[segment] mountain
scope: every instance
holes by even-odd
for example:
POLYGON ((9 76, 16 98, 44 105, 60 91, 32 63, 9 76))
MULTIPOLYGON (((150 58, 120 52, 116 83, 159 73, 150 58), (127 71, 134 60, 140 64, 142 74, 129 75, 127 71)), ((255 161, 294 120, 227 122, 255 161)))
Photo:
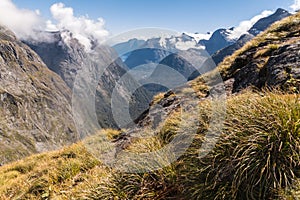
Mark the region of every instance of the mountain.
POLYGON ((183 51, 187 50, 191 48, 198 49, 203 49, 203 47, 197 44, 197 42, 193 37, 183 33, 182 35, 178 36, 165 37, 155 38, 148 39, 144 44, 139 47, 139 49, 135 49, 131 51, 128 57, 125 61, 125 63, 130 69, 135 67, 138 66, 151 63, 155 63, 157 64, 161 61, 166 57, 172 53, 178 52, 179 51, 183 51))
POLYGON ((230 39, 229 37, 233 28, 229 29, 219 29, 214 32, 209 40, 200 40, 199 43, 200 45, 204 45, 207 52, 211 55, 217 51, 234 43, 235 41, 234 39, 230 39))
POLYGON ((299 199, 300 190, 299 159, 300 152, 299 143, 300 103, 299 99, 300 83, 299 53, 300 47, 300 12, 274 24, 268 29, 253 39, 218 65, 216 69, 200 76, 187 84, 172 91, 158 95, 154 98, 149 108, 138 121, 138 127, 125 130, 103 130, 98 134, 79 143, 58 151, 32 156, 21 161, 0 167, 0 197, 4 199, 10 198, 33 199, 41 198, 46 199, 206 199, 299 199), (104 136, 110 138, 110 144, 117 148, 108 159, 115 161, 107 167, 104 161, 96 159, 100 150, 107 151, 107 146, 99 142, 104 136), (227 89, 227 99, 214 97, 215 91, 227 89), (216 83, 219 74, 224 81, 224 87, 216 83), (190 144, 181 156, 175 157, 185 147, 186 143, 190 144), (226 104, 226 113, 223 109, 222 103, 226 104), (190 143, 185 140, 192 136, 190 143))
POLYGON ((208 53, 213 56, 217 63, 216 64, 220 63, 226 56, 230 55, 248 41, 252 39, 251 35, 255 36, 269 27, 273 23, 291 15, 289 12, 280 8, 270 16, 261 19, 254 24, 248 31, 247 36, 242 36, 239 38, 235 38, 231 37, 234 28, 226 29, 222 28, 217 30, 211 34, 192 34, 184 33, 179 36, 175 36, 155 38, 144 40, 132 39, 127 42, 121 43, 114 46, 117 52, 122 52, 121 56, 126 48, 126 54, 121 57, 130 69, 131 68, 148 63, 158 63, 169 54, 190 49, 203 49, 205 48, 208 53))
MULTIPOLYGON (((94 57, 84 49, 86 48, 73 38, 71 33, 67 31, 60 32, 46 33, 50 39, 43 41, 25 41, 43 60, 49 68, 56 73, 66 82, 70 89, 73 89, 74 82, 78 74, 85 70, 87 74, 85 78, 87 82, 98 81, 98 86, 96 89, 96 111, 99 125, 104 128, 112 127, 117 128, 118 126, 113 117, 111 101, 112 94, 116 85, 121 78, 127 73, 128 69, 113 49, 106 46, 95 46, 93 50, 94 57), (93 58, 95 57, 99 58, 96 60, 93 58)), ((121 97, 131 102, 130 113, 132 114, 131 118, 137 118, 146 108, 152 97, 147 92, 140 87, 137 81, 133 78, 126 76, 126 84, 125 82, 118 91, 122 91, 121 97), (140 88, 137 92, 128 97, 128 94, 130 89, 128 85, 133 87, 140 88)), ((85 87, 84 83, 81 87, 85 87)))
POLYGON ((147 40, 143 47, 152 48, 164 49, 170 51, 187 50, 191 48, 196 48, 194 49, 200 48, 198 49, 203 49, 203 47, 199 46, 195 38, 185 33, 182 33, 182 34, 178 36, 162 37, 158 38, 154 38, 147 40))
POLYGON ((234 43, 220 50, 219 50, 212 55, 212 58, 216 64, 217 65, 223 61, 225 57, 226 57, 233 54, 236 51, 242 47, 248 42, 254 38, 254 36, 250 34, 244 34, 234 43))
POLYGON ((130 69, 143 65, 145 65, 153 63, 158 63, 167 56, 171 53, 166 50, 159 48, 143 48, 141 49, 135 50, 131 52, 127 59, 125 61, 126 67, 127 65, 130 69))
POLYGON ((277 21, 279 21, 291 15, 289 12, 283 9, 280 8, 276 10, 276 12, 269 16, 261 19, 254 24, 248 32, 253 35, 255 36, 262 32, 266 30, 269 26, 277 21))
POLYGON ((42 41, 31 40, 23 41, 25 43, 39 55, 47 66, 51 70, 60 76, 66 83, 70 89, 73 89, 73 85, 76 76, 76 72, 82 68, 82 63, 87 59, 87 55, 85 51, 84 46, 80 44, 77 40, 71 37, 71 33, 67 31, 60 32, 47 32, 43 33, 48 40, 42 41), (68 41, 63 38, 69 38, 68 41))
POLYGON ((218 64, 223 61, 226 56, 232 55, 232 53, 239 49, 245 44, 249 41, 255 36, 264 31, 274 23, 283 19, 291 15, 289 12, 283 9, 279 8, 276 12, 269 16, 261 19, 254 24, 249 30, 247 34, 242 35, 237 41, 230 45, 216 52, 212 55, 213 60, 218 64))
POLYGON ((136 49, 140 49, 145 43, 146 42, 145 40, 141 40, 134 38, 132 39, 131 39, 126 42, 119 43, 115 45, 112 48, 118 53, 124 62, 130 54, 130 52, 136 49))
POLYGON ((299 18, 299 14, 285 18, 279 22, 274 24, 264 32, 256 37, 232 55, 226 58, 218 67, 221 72, 222 77, 225 82, 231 79, 233 81, 232 92, 237 92, 251 86, 259 88, 268 87, 279 87, 282 89, 286 89, 299 90, 299 83, 298 79, 300 78, 299 62, 300 62, 298 55, 300 49, 299 30, 300 24, 296 21, 289 21, 292 20, 296 20, 299 18))
POLYGON ((26 45, 17 39, 13 33, 4 27, 0 27, 0 100, 0 113, 1 117, 0 122, 0 163, 4 163, 22 158, 31 154, 56 149, 76 141, 78 137, 72 117, 71 107, 70 103, 71 99, 71 91, 60 77, 48 69, 39 56, 26 45))

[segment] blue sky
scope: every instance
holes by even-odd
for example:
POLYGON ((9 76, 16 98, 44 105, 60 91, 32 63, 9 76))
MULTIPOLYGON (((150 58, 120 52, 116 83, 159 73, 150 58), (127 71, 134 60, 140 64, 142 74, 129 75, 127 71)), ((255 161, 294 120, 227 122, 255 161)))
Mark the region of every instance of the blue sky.
POLYGON ((199 32, 203 33, 214 30, 221 27, 226 27, 237 26, 241 21, 249 19, 265 10, 274 10, 279 7, 287 9, 293 4, 293 0, 209 0, 85 0, 87 1, 79 0, 12 0, 17 7, 34 10, 38 9, 44 18, 51 18, 49 7, 55 3, 62 2, 68 7, 73 7, 75 16, 86 15, 96 20, 99 16, 105 20, 105 26, 111 33, 115 34, 133 29, 147 27, 155 27, 166 28, 182 32, 199 32))

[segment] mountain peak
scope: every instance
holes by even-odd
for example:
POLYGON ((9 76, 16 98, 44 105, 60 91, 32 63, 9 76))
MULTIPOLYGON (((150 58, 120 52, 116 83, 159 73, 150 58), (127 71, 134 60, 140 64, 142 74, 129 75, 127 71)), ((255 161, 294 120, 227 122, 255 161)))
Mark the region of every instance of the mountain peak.
POLYGON ((230 35, 230 31, 231 30, 222 28, 220 29, 219 29, 214 32, 209 40, 200 40, 199 44, 202 45, 204 45, 206 47, 206 51, 211 55, 217 51, 230 45, 234 42, 230 39, 227 37, 230 35))
POLYGON ((277 21, 281 21, 280 20, 291 15, 289 12, 281 8, 278 8, 276 11, 276 12, 269 16, 261 19, 255 23, 251 29, 250 28, 249 33, 255 36, 257 35, 268 28, 270 25, 277 21))
POLYGON ((288 13, 288 11, 284 9, 280 8, 278 8, 274 14, 277 14, 288 13))

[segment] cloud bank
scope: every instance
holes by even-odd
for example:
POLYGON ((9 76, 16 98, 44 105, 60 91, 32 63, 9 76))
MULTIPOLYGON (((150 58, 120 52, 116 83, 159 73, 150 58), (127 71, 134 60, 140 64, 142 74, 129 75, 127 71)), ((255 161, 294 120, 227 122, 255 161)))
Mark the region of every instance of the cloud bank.
POLYGON ((39 14, 39 11, 34 11, 22 9, 17 8, 12 2, 11 0, 0 0, 0 24, 5 26, 14 32, 18 38, 24 39, 30 37, 34 34, 34 30, 41 30, 43 27, 43 21, 39 14))
POLYGON ((240 22, 239 26, 236 27, 232 32, 229 37, 231 39, 237 39, 244 34, 246 34, 249 30, 256 22, 262 18, 266 17, 272 14, 274 12, 266 10, 268 11, 264 11, 260 14, 252 18, 252 19, 240 22))
POLYGON ((78 39, 88 50, 92 47, 91 41, 96 41, 100 42, 104 40, 110 33, 104 28, 105 22, 101 17, 96 20, 92 20, 87 16, 83 16, 75 17, 74 14, 73 8, 67 7, 62 3, 58 3, 51 6, 50 10, 53 18, 58 23, 54 24, 50 21, 47 21, 47 30, 67 30, 71 32, 74 38, 78 39))
POLYGON ((104 40, 110 33, 104 28, 105 22, 101 17, 96 20, 92 20, 87 16, 80 16, 78 17, 74 16, 74 12, 71 7, 67 7, 62 3, 57 3, 52 5, 50 9, 53 18, 55 22, 48 20, 47 21, 42 18, 39 10, 34 11, 30 10, 22 9, 16 7, 12 0, 0 0, 0 24, 5 26, 14 32, 18 38, 23 39, 30 39, 47 41, 51 38, 47 38, 43 31, 58 31, 67 30, 71 32, 73 37, 75 38, 89 50, 92 46, 91 41, 95 41, 100 42, 104 40))
POLYGON ((293 12, 300 10, 300 0, 294 0, 294 4, 293 4, 289 7, 293 10, 291 11, 295 11, 293 12))

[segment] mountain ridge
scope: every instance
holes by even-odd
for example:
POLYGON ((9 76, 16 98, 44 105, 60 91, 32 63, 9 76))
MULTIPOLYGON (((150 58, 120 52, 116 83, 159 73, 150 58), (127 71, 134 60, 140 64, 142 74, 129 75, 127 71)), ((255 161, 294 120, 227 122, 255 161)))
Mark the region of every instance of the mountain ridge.
POLYGON ((40 57, 26 45, 17 39, 12 32, 2 27, 0 29, 0 66, 1 70, 0 77, 1 87, 0 85, 1 101, 1 132, 0 136, 1 150, 0 162, 4 163, 15 160, 34 153, 57 149, 76 141, 78 137, 72 117, 70 104, 71 98, 71 91, 65 84, 60 77, 50 71, 42 61, 40 57))

